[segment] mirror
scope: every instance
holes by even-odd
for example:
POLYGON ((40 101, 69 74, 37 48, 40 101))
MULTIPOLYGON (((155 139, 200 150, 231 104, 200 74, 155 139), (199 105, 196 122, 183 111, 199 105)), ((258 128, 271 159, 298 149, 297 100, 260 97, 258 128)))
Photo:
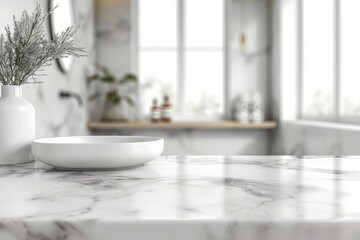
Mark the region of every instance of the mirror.
MULTIPOLYGON (((51 14, 49 18, 49 22, 50 36, 52 40, 55 34, 65 31, 70 26, 74 25, 74 19, 73 0, 48 0, 48 11, 52 10, 53 8, 57 6, 56 10, 51 14)), ((64 58, 60 59, 56 59, 56 62, 60 70, 64 73, 69 73, 71 70, 74 63, 74 56, 64 58)))

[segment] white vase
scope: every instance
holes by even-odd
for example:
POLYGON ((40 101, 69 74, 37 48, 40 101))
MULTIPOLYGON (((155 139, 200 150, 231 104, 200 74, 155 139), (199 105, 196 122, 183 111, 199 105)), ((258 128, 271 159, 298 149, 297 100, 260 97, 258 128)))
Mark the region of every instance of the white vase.
POLYGON ((0 165, 8 165, 28 162, 32 161, 31 152, 31 146, 32 142, 35 138, 35 110, 33 106, 22 97, 22 86, 5 86, 1 86, 0 111, 0 165))

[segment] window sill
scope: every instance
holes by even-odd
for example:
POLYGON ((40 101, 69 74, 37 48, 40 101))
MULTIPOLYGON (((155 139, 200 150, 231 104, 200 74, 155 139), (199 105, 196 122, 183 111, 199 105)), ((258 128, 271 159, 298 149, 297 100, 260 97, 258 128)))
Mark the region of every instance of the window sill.
POLYGON ((351 124, 347 123, 325 122, 324 121, 308 120, 286 120, 281 122, 283 123, 281 124, 287 124, 299 126, 304 127, 309 127, 320 128, 336 130, 353 131, 360 131, 360 125, 351 124))
POLYGON ((148 121, 128 122, 106 121, 99 121, 95 122, 91 122, 87 125, 90 130, 108 129, 273 129, 277 128, 277 122, 273 121, 266 121, 262 123, 241 123, 233 121, 228 121, 204 122, 206 121, 200 122, 183 122, 161 123, 152 123, 148 121))

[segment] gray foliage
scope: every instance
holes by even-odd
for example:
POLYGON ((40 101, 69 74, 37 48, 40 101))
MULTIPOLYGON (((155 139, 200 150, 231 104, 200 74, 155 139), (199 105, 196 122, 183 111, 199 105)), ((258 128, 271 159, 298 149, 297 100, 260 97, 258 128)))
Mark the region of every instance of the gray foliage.
POLYGON ((4 85, 21 85, 25 83, 29 83, 31 78, 36 83, 35 76, 44 76, 43 71, 44 67, 51 65, 52 61, 57 58, 72 56, 80 57, 85 55, 84 49, 75 46, 74 38, 73 37, 78 28, 72 26, 60 33, 55 34, 52 40, 48 40, 46 34, 46 30, 44 25, 46 20, 55 9, 45 14, 43 14, 40 4, 38 4, 31 16, 25 9, 19 21, 13 16, 13 23, 12 30, 8 24, 5 28, 5 33, 0 35, 0 82, 4 85))

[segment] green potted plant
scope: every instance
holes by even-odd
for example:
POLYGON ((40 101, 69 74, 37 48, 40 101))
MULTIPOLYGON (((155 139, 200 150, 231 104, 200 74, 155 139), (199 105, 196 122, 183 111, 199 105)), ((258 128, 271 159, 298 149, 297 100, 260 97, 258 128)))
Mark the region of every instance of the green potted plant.
MULTIPOLYGON (((131 107, 135 107, 135 102, 132 97, 137 90, 138 84, 138 79, 136 75, 131 73, 128 73, 121 77, 117 77, 112 73, 110 72, 108 68, 96 63, 95 62, 95 66, 98 72, 87 78, 88 82, 98 81, 109 86, 105 94, 105 105, 103 117, 103 120, 124 121, 128 121, 130 117, 126 112, 125 108, 125 104, 127 104, 131 107), (120 88, 127 88, 126 94, 124 93, 120 94, 120 88)), ((93 100, 101 96, 101 92, 98 91, 90 96, 90 100, 93 100)))

